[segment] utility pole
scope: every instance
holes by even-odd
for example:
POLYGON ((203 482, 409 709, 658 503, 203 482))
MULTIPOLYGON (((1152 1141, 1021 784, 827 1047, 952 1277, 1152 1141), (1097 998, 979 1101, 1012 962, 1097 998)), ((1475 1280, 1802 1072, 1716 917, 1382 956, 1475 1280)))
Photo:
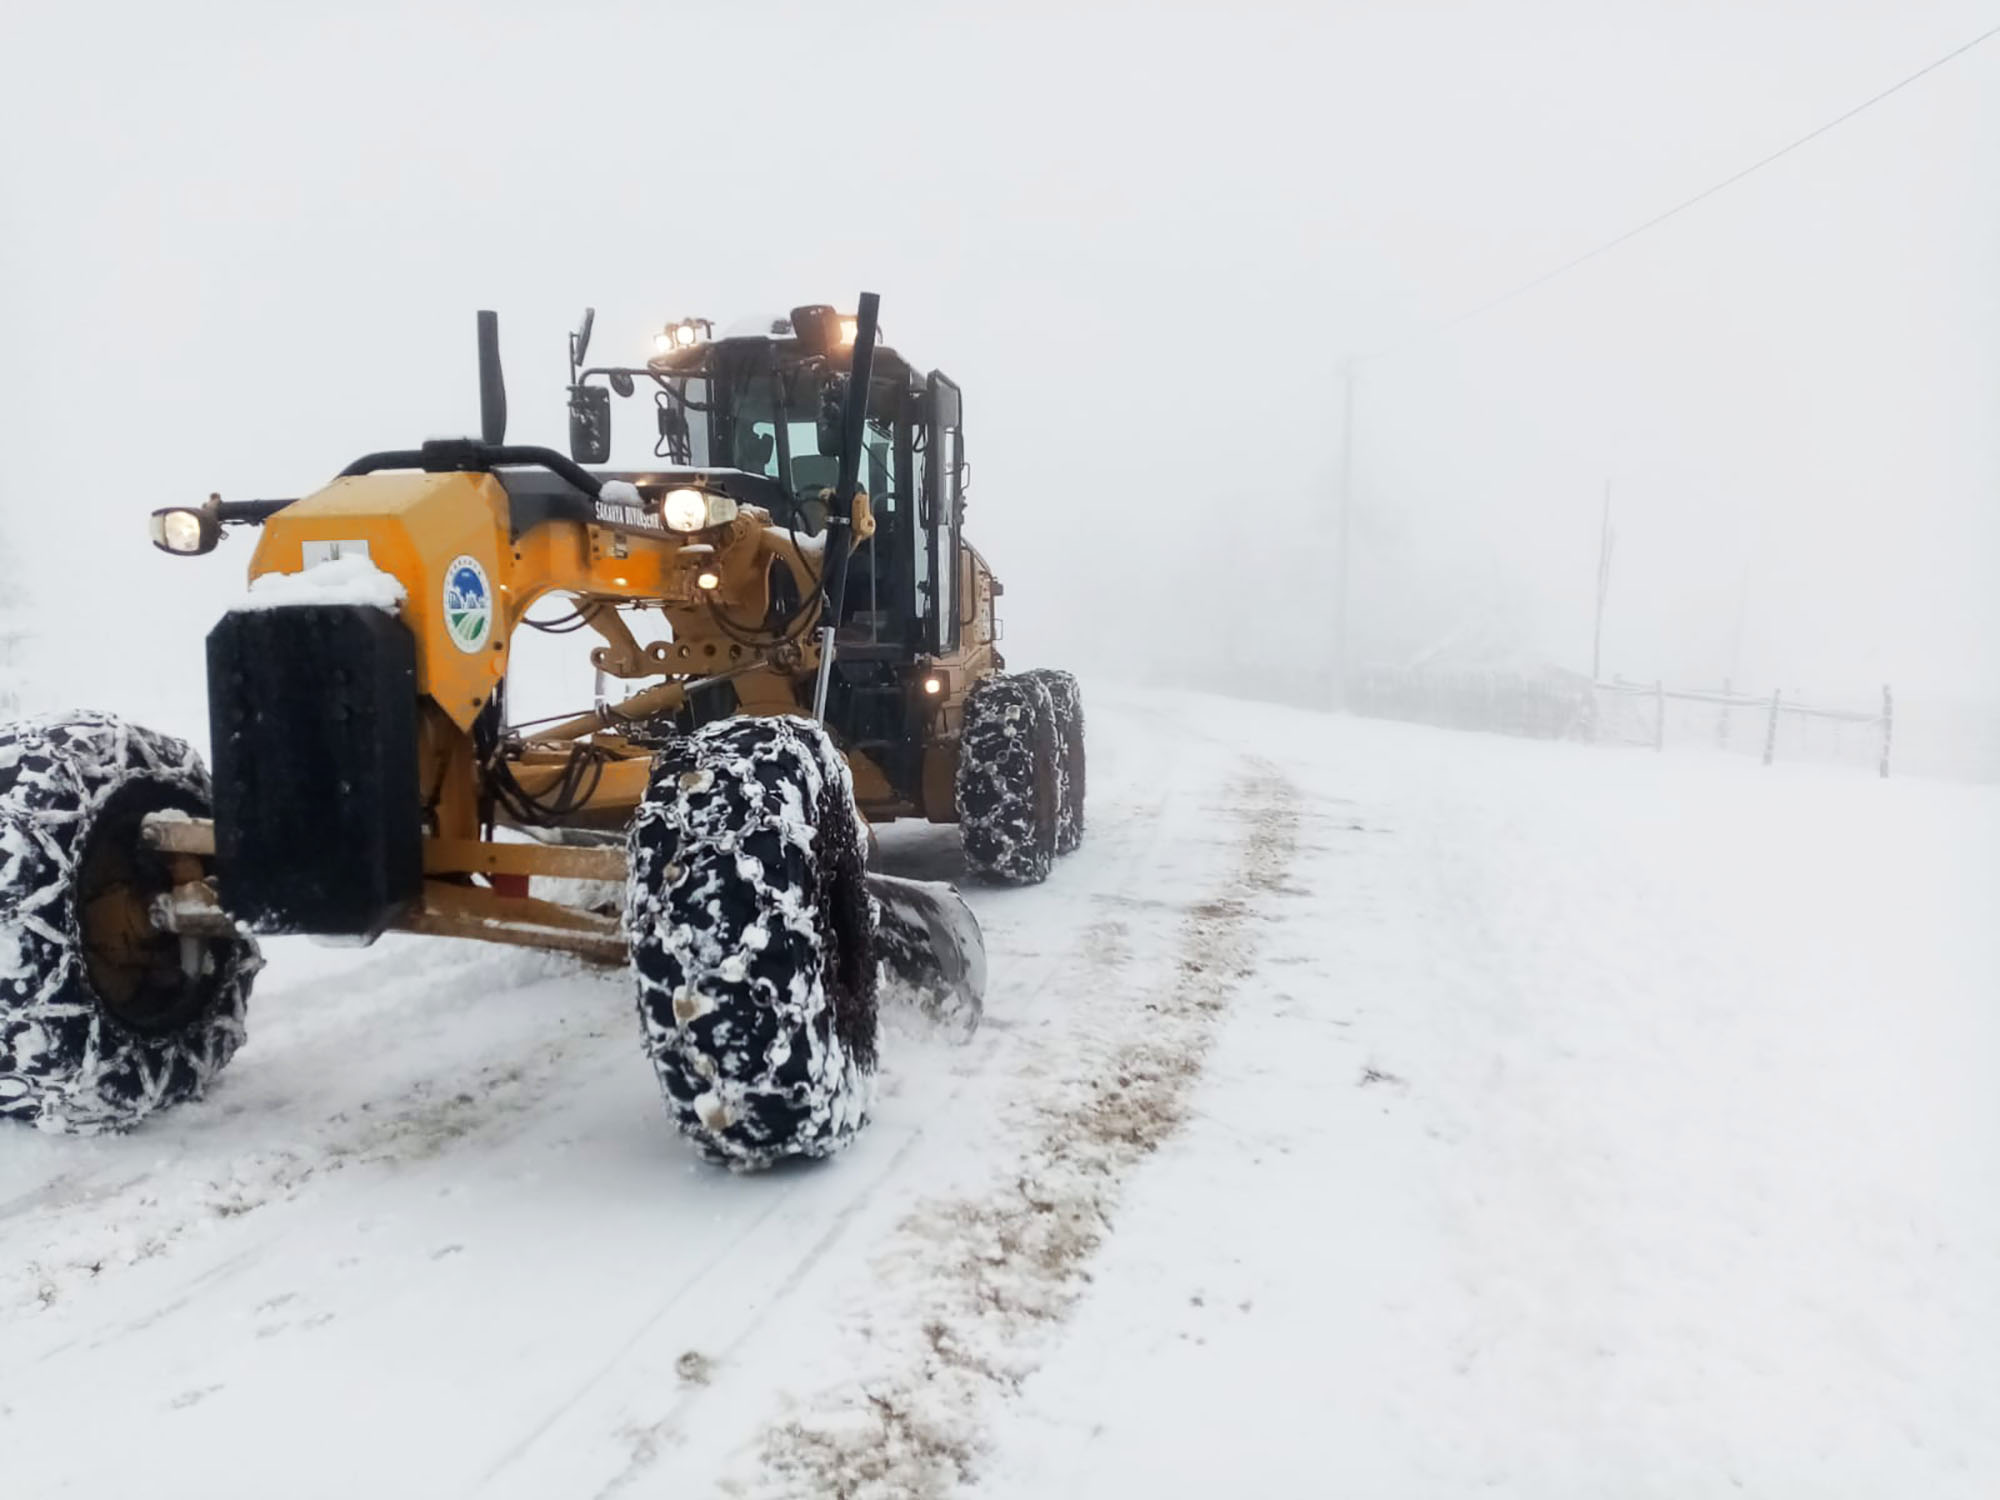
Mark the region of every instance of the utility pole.
POLYGON ((1593 639, 1592 682, 1601 681, 1601 648, 1603 619, 1608 591, 1614 536, 1611 526, 1612 481, 1607 478, 1604 488, 1593 639))
POLYGON ((1356 375, 1355 362, 1351 356, 1343 365, 1343 412, 1340 457, 1335 501, 1336 507, 1337 552, 1334 583, 1333 680, 1332 707, 1337 710, 1345 710, 1350 661, 1349 608, 1351 533, 1350 523, 1356 375))

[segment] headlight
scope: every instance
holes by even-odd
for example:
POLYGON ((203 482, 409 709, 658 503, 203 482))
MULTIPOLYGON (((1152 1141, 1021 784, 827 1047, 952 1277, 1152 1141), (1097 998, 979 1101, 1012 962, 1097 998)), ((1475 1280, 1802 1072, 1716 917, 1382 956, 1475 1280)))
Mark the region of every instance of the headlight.
POLYGON ((212 515, 200 509, 180 507, 155 510, 150 517, 150 534, 154 545, 162 550, 181 555, 197 555, 210 551, 220 539, 220 525, 212 515))
POLYGON ((200 516, 189 510, 170 510, 158 520, 158 540, 167 550, 184 553, 196 552, 202 547, 203 529, 200 516))
POLYGON ((668 490, 661 500, 661 516, 666 526, 675 532, 690 533, 726 524, 737 515, 737 504, 729 497, 688 487, 668 490))
POLYGON ((656 354, 664 356, 678 350, 691 348, 705 337, 712 337, 712 324, 710 320, 698 318, 686 318, 667 325, 653 337, 656 354))
POLYGON ((670 529, 681 532, 693 532, 702 529, 706 522, 708 508, 706 495, 701 491, 689 488, 679 488, 667 491, 662 502, 662 518, 670 529))

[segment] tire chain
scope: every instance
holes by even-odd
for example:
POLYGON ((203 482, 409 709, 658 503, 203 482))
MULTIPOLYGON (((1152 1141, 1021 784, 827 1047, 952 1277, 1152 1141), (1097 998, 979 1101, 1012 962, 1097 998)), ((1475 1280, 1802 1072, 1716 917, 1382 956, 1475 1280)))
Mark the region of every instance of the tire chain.
POLYGON ((191 1021, 162 1035, 137 1034, 104 1012, 86 971, 75 883, 90 834, 114 794, 149 787, 162 806, 205 815, 210 805, 210 779, 195 752, 183 742, 98 713, 72 713, 0 726, 0 1116, 26 1120, 48 1129, 85 1132, 130 1126, 153 1111, 200 1095, 243 1043, 248 992, 263 961, 254 942, 244 939, 207 943, 202 956, 210 995, 191 1021))
POLYGON ((856 809, 848 767, 819 725, 803 718, 743 718, 713 723, 669 745, 656 758, 647 793, 630 826, 626 918, 645 1039, 672 1114, 704 1158, 740 1169, 764 1168, 788 1156, 824 1156, 844 1147, 865 1122, 872 1097, 876 1042, 874 926, 861 870, 867 830, 856 809))
POLYGON ((1040 774, 1044 763, 1054 760, 1054 708, 1048 688, 1030 675, 995 674, 982 678, 968 694, 964 707, 955 792, 966 864, 973 873, 1004 884, 1035 884, 1047 879, 1055 853, 1056 809, 1041 806, 1040 774))

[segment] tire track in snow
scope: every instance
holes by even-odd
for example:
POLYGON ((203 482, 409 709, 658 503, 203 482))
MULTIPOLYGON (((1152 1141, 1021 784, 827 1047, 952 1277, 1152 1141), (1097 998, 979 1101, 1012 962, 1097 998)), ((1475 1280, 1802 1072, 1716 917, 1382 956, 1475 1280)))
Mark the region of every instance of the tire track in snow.
MULTIPOLYGON (((770 1269, 754 1278, 775 1287, 748 1321, 733 1329, 727 1341, 706 1350, 715 1364, 726 1368, 761 1330, 792 1315, 792 1300, 824 1257, 853 1229, 879 1191, 892 1187, 905 1163, 927 1146, 925 1125, 919 1120, 862 1192, 844 1205, 799 1255, 789 1234, 777 1245, 739 1237, 749 1255, 729 1257, 731 1273, 741 1275, 746 1261, 769 1262, 770 1269)), ((628 1493, 682 1440, 713 1393, 707 1382, 682 1382, 668 1408, 655 1417, 626 1422, 614 1435, 630 1449, 628 1458, 595 1494, 598 1500, 628 1493)), ((1031 994, 1059 985, 1066 970, 1079 964, 1098 974, 1117 967, 1126 957, 1126 925, 1118 916, 1097 919, 1081 935, 1081 943, 1063 943, 1007 976, 1008 993, 1031 994)), ((1110 814, 1110 821, 1137 829, 1140 837, 1097 880, 1123 884, 1157 858, 1166 830, 1164 818, 1185 746, 1177 738, 1155 760, 1161 789, 1110 814)), ((1047 1045, 1021 1056, 1012 1053, 1008 1025, 989 1014, 954 1072, 959 1076, 938 1107, 953 1112, 1002 1057, 1040 1077, 1053 1069, 1057 1058, 1073 1065, 1073 1056, 1047 1045)), ((911 856, 908 848, 888 854, 889 873, 924 879, 962 879, 955 839, 947 861, 897 865, 911 856)), ((495 1481, 536 1444, 532 1439, 517 1444, 485 1474, 482 1483, 495 1481)), ((594 1369, 589 1384, 600 1384, 616 1370, 641 1385, 646 1379, 618 1357, 594 1369)), ((676 1304, 717 1268, 707 1266, 670 1294, 676 1304)), ((907 1014, 894 1023, 911 1026, 917 1035, 935 1038, 936 1028, 907 1014)), ((535 1431, 543 1437, 583 1395, 581 1391, 535 1431)), ((1124 899, 1098 890, 1090 899, 1124 906, 1124 899)), ((891 1051, 884 1076, 909 1064, 891 1051)), ((631 1353, 629 1340, 620 1353, 631 1353)))
MULTIPOLYGON (((317 1098, 296 1102, 272 1094, 273 1079, 234 1093, 263 1096, 236 1103, 218 1089, 218 1100, 187 1105, 177 1120, 152 1122, 129 1134, 86 1144, 106 1160, 94 1173, 67 1174, 0 1206, 0 1217, 17 1216, 8 1236, 34 1247, 0 1271, 0 1321, 67 1300, 122 1268, 170 1254, 193 1232, 298 1199, 349 1168, 396 1169, 490 1137, 534 1114, 581 1054, 606 1042, 605 1027, 578 1004, 573 1025, 520 1051, 503 1050, 455 1075, 420 1075, 391 1092, 342 1104, 323 1120, 310 1117, 317 1098), (120 1175, 120 1166, 157 1152, 163 1137, 169 1153, 138 1174, 120 1175), (290 1126, 287 1141, 268 1142, 279 1126, 290 1126), (235 1147, 238 1135, 267 1145, 235 1147)), ((595 972, 565 961, 512 975, 496 961, 478 962, 453 975, 437 975, 425 998, 450 1004, 571 975, 594 980, 595 972)), ((331 1045, 315 1036, 315 1051, 331 1045)))
POLYGON ((1088 1261, 1108 1232, 1125 1179, 1183 1123, 1218 1015, 1250 968, 1258 940, 1255 903, 1281 888, 1296 842, 1295 792, 1273 768, 1257 763, 1231 811, 1241 826, 1234 867, 1221 888, 1188 912, 1167 986, 1098 996, 1091 1003, 1118 1008, 1095 1044, 1072 1050, 1073 1037, 1049 1042, 1027 1111, 1026 1137, 1004 1185, 983 1195, 926 1202, 903 1222, 878 1264, 877 1301, 856 1330, 858 1366, 876 1373, 822 1392, 764 1435, 758 1478, 729 1492, 763 1496, 936 1497, 974 1479, 984 1440, 983 1406, 1018 1389, 1089 1280, 1088 1261))

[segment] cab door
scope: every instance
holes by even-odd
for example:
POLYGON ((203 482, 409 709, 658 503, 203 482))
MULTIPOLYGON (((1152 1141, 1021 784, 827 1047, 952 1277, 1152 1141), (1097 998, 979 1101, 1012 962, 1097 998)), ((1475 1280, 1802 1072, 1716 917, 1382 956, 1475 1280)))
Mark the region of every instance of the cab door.
POLYGON ((930 426, 921 523, 915 542, 925 553, 916 572, 927 580, 926 597, 922 602, 925 619, 923 635, 927 649, 942 656, 959 649, 959 604, 957 593, 960 574, 959 535, 963 506, 962 483, 962 395, 960 389, 939 371, 929 374, 927 403, 930 426))

